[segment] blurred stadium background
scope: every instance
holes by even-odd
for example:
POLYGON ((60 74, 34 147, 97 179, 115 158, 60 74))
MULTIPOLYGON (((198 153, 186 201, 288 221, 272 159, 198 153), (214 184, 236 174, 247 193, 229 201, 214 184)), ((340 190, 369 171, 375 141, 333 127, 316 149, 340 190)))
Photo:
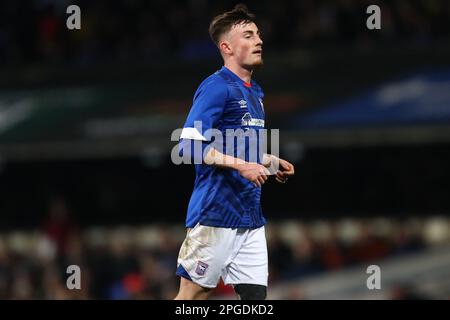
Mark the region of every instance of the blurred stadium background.
MULTIPOLYGON (((193 167, 172 165, 170 133, 184 123, 197 84, 221 66, 220 56, 208 38, 207 29, 211 17, 232 7, 237 1, 210 2, 205 0, 175 1, 117 1, 13 0, 0 2, 0 299, 172 299, 177 292, 176 259, 185 231, 183 224, 194 177, 193 167), (66 268, 73 263, 82 266, 82 290, 66 290, 66 268), (81 7, 81 30, 69 31, 66 27, 66 7, 72 3, 81 7)), ((400 0, 394 1, 332 0, 260 1, 245 2, 258 17, 265 44, 265 66, 254 74, 266 92, 265 105, 268 127, 280 129, 281 155, 296 164, 296 177, 283 187, 270 182, 264 186, 263 209, 269 221, 267 228, 270 268, 270 299, 449 299, 450 291, 450 2, 443 0, 400 0), (382 14, 382 30, 370 31, 366 28, 366 7, 378 3, 382 14), (373 263, 382 267, 382 290, 368 290, 366 268, 373 263)), ((234 299, 231 288, 221 285, 215 291, 214 298, 234 299)))

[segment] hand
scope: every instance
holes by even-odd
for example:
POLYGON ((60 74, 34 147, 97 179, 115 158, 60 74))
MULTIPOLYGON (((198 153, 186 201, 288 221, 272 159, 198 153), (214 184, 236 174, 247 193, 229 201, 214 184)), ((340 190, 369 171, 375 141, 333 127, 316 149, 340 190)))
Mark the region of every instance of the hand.
POLYGON ((288 177, 292 176, 295 174, 294 167, 292 164, 285 160, 281 159, 279 159, 279 169, 276 174, 276 180, 277 182, 285 184, 288 179, 288 177))
POLYGON ((253 183, 255 186, 260 187, 263 185, 268 178, 269 172, 264 166, 257 163, 247 163, 239 165, 238 170, 241 176, 253 183))

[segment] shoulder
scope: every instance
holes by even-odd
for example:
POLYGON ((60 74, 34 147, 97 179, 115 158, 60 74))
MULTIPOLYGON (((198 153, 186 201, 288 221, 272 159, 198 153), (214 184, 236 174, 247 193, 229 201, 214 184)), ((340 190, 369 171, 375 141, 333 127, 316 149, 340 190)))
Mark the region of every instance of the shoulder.
POLYGON ((228 91, 227 83, 224 78, 220 76, 219 72, 215 72, 215 73, 209 76, 205 79, 202 81, 197 90, 196 95, 201 92, 204 91, 210 92, 218 94, 224 94, 226 95, 228 91))

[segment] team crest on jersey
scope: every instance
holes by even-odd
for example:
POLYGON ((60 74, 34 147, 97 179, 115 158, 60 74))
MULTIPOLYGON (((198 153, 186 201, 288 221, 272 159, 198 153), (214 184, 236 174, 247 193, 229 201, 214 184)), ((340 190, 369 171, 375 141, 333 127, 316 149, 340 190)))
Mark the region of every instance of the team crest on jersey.
POLYGON ((205 273, 208 267, 208 264, 205 263, 201 261, 198 261, 198 263, 195 271, 198 275, 203 276, 205 273))

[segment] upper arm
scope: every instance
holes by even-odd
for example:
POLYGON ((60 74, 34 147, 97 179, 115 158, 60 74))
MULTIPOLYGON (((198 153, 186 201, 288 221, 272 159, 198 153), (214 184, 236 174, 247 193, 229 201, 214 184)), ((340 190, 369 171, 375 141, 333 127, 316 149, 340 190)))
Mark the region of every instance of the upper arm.
POLYGON ((194 96, 194 100, 181 134, 181 138, 187 139, 208 141, 208 137, 205 137, 205 132, 210 129, 216 127, 222 115, 226 100, 228 95, 228 91, 226 83, 220 78, 215 78, 209 80, 201 85, 194 96))

